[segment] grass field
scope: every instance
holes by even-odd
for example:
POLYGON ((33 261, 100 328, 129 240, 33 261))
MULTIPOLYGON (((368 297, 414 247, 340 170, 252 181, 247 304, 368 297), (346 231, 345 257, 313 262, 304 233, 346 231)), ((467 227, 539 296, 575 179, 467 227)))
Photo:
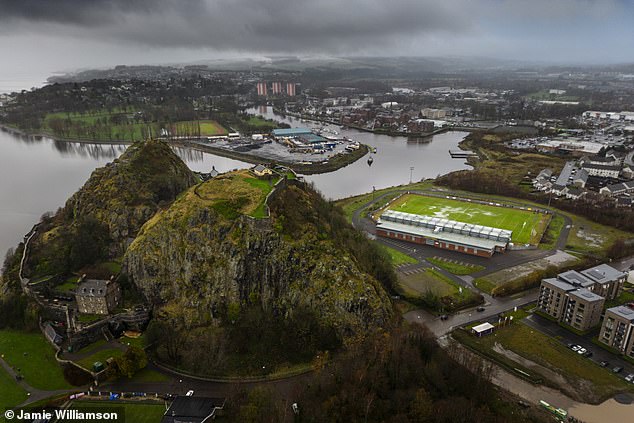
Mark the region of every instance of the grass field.
POLYGON ((468 275, 485 269, 485 267, 483 266, 453 261, 447 259, 436 257, 428 258, 427 257, 427 261, 453 274, 458 275, 468 275))
POLYGON ((188 128, 194 127, 197 131, 197 126, 199 126, 201 136, 212 136, 225 135, 229 132, 218 123, 214 121, 210 120, 203 120, 199 121, 190 121, 178 122, 175 124, 177 132, 187 132, 188 128))
POLYGON ((123 409, 125 414, 125 423, 159 423, 165 412, 165 406, 160 403, 131 403, 104 401, 74 401, 70 406, 74 409, 89 411, 96 409, 104 412, 115 411, 115 409, 123 409))
POLYGON ((35 388, 46 390, 66 389, 71 387, 64 379, 62 370, 54 356, 54 350, 39 332, 33 333, 26 333, 8 330, 0 330, 0 354, 4 355, 4 360, 16 369, 19 368, 22 375, 27 383, 35 388))
POLYGON ((84 114, 74 113, 52 113, 47 115, 44 120, 43 130, 63 138, 74 139, 85 139, 99 141, 138 141, 144 139, 150 127, 153 135, 160 133, 161 128, 167 128, 175 135, 191 135, 211 136, 224 135, 229 132, 218 123, 212 120, 188 121, 180 121, 172 124, 165 122, 158 122, 146 123, 134 121, 134 110, 127 110, 116 109, 112 111, 103 110, 90 112, 84 114))
POLYGON ((398 274, 399 285, 406 295, 415 297, 424 295, 429 292, 439 297, 452 297, 459 301, 464 301, 475 294, 470 290, 464 287, 460 293, 460 286, 446 276, 434 269, 429 268, 418 273, 408 274, 398 274))
POLYGON ((512 242, 526 244, 537 244, 546 228, 550 219, 550 215, 525 210, 481 204, 451 199, 411 194, 402 196, 391 205, 388 209, 422 215, 434 216, 462 222, 504 229, 513 231, 512 242))
MULTIPOLYGON (((3 368, 0 368, 0 410, 4 411, 7 408, 14 407, 23 402, 27 399, 27 394, 3 368)), ((4 418, 0 418, 2 422, 4 418)))
POLYGON ((106 365, 106 360, 112 357, 115 358, 123 355, 123 351, 115 348, 111 348, 98 351, 93 354, 82 359, 76 361, 76 363, 80 365, 86 369, 92 370, 93 364, 96 362, 100 362, 106 365))
POLYGON ((386 252, 389 255, 392 265, 396 267, 401 265, 408 264, 414 264, 419 262, 415 259, 395 249, 390 247, 383 244, 377 243, 379 246, 379 248, 386 252))

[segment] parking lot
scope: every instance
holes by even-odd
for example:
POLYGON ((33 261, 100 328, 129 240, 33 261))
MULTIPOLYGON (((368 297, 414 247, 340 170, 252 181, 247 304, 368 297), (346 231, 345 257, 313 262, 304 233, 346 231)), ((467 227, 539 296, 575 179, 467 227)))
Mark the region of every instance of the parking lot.
POLYGON ((592 342, 592 337, 596 336, 596 331, 586 335, 582 336, 575 334, 553 322, 538 315, 533 314, 524 319, 525 323, 535 329, 558 340, 579 354, 596 363, 598 366, 605 367, 607 371, 612 371, 630 382, 634 382, 634 365, 626 361, 620 357, 606 350, 592 342), (619 372, 614 371, 620 368, 619 372), (630 379, 628 375, 633 375, 630 379))

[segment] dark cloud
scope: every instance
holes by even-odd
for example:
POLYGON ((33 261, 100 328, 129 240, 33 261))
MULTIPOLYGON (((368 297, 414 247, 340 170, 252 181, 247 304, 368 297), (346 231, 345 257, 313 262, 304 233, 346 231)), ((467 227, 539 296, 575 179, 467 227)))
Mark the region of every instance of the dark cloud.
POLYGON ((392 46, 403 40, 423 34, 442 32, 463 32, 471 27, 467 12, 469 0, 347 0, 79 0, 0 0, 0 21, 8 28, 35 22, 53 24, 49 31, 88 37, 118 39, 152 46, 171 47, 207 47, 220 50, 317 51, 339 52, 376 46, 392 46))
POLYGON ((145 60, 170 62, 185 51, 194 60, 212 55, 239 54, 266 55, 272 53, 343 55, 485 55, 499 58, 596 61, 622 57, 634 47, 633 3, 629 0, 0 0, 0 52, 8 51, 22 62, 29 58, 16 47, 18 43, 29 44, 35 58, 44 54, 38 46, 46 43, 49 54, 76 63, 128 62, 145 60))

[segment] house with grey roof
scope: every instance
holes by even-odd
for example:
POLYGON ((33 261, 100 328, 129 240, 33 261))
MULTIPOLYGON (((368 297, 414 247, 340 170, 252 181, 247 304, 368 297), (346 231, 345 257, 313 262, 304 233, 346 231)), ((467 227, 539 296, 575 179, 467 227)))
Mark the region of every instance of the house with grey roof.
POLYGON ((86 279, 85 274, 80 280, 77 288, 75 294, 78 309, 80 313, 87 314, 107 315, 113 312, 119 304, 122 298, 121 289, 118 283, 112 278, 109 280, 86 279))
POLYGON ((634 181, 626 181, 626 182, 615 184, 608 185, 600 189, 600 194, 611 196, 616 196, 633 193, 634 191, 634 181))

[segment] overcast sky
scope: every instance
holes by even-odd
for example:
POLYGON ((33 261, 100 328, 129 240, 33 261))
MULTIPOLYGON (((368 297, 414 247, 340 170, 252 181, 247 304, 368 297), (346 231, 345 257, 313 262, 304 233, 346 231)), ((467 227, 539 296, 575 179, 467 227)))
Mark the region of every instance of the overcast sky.
POLYGON ((272 54, 321 55, 347 55, 476 56, 560 62, 593 63, 634 61, 634 1, 628 0, 0 0, 0 80, 20 77, 27 78, 83 67, 101 67, 126 64, 182 62, 237 56, 261 57, 272 54))

